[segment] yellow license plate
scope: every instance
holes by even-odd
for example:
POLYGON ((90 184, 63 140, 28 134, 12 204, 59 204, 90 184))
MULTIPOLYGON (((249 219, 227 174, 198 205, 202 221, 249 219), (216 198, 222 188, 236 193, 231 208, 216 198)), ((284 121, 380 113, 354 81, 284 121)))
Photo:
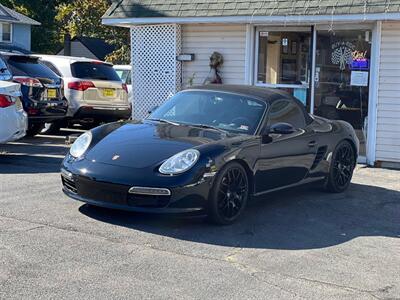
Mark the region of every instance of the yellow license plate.
POLYGON ((114 89, 104 89, 103 91, 103 95, 106 97, 115 97, 115 93, 116 94, 114 89))
POLYGON ((57 98, 57 90, 55 89, 48 89, 47 92, 47 98, 52 99, 57 98))

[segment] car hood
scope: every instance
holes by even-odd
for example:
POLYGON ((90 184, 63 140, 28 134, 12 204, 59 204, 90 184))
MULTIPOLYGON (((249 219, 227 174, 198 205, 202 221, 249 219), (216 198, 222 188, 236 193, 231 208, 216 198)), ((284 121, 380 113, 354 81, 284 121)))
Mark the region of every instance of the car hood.
POLYGON ((86 158, 94 162, 126 167, 138 168, 155 167, 168 158, 181 151, 206 144, 217 143, 227 138, 227 134, 211 129, 205 129, 183 125, 176 125, 147 121, 138 122, 133 121, 124 123, 114 123, 103 126, 93 130, 93 142, 94 146, 88 151, 86 158))

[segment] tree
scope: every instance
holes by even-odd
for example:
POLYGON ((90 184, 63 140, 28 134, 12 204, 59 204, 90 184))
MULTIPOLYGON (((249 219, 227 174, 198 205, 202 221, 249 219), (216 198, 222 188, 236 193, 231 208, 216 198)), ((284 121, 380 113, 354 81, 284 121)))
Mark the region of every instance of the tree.
POLYGON ((57 25, 55 21, 56 12, 55 7, 68 2, 68 0, 0 0, 0 3, 25 15, 41 23, 41 26, 32 26, 32 51, 42 53, 53 53, 61 47, 57 25))
POLYGON ((130 62, 130 46, 129 30, 124 28, 111 27, 102 25, 102 17, 111 4, 111 0, 0 0, 0 3, 25 15, 40 22, 42 26, 32 26, 32 51, 39 53, 55 53, 62 47, 65 33, 69 33, 72 37, 77 36, 85 36, 105 39, 109 43, 115 46, 116 50, 106 58, 112 63, 125 64, 130 62))
POLYGON ((116 50, 105 59, 111 62, 121 64, 129 63, 130 59, 129 34, 129 30, 124 28, 111 27, 102 25, 102 17, 111 4, 111 2, 107 0, 74 0, 74 1, 60 4, 56 9, 57 13, 55 18, 58 25, 61 30, 59 42, 62 42, 66 33, 70 34, 71 37, 82 36, 101 38, 105 40, 116 47, 116 50))

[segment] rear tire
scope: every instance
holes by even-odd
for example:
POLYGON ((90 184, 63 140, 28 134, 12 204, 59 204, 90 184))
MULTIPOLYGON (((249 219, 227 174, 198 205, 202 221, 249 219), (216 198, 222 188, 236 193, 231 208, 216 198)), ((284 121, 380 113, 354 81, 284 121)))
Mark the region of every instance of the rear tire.
POLYGON ((227 165, 221 169, 216 178, 213 186, 210 192, 209 200, 208 215, 209 219, 214 223, 220 225, 228 225, 234 223, 243 213, 247 204, 249 193, 249 180, 246 171, 241 164, 234 162, 227 165))
POLYGON ((62 124, 58 122, 53 122, 55 123, 46 123, 44 126, 43 130, 40 132, 43 134, 56 135, 60 133, 60 130, 62 126, 62 124))
POLYGON ((44 124, 37 124, 33 123, 35 124, 30 124, 28 125, 28 129, 25 136, 32 137, 39 134, 43 130, 44 126, 44 124))
POLYGON ((350 185, 353 174, 356 164, 356 157, 355 152, 351 144, 347 141, 341 141, 336 147, 333 153, 329 173, 326 179, 324 187, 326 191, 333 193, 340 193, 346 190, 350 185))

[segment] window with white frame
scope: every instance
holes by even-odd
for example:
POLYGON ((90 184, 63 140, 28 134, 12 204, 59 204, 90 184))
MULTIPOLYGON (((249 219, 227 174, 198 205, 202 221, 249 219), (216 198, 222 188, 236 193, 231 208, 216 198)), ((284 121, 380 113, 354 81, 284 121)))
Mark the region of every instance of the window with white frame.
POLYGON ((12 42, 12 24, 8 23, 0 23, 0 41, 3 42, 12 42))

